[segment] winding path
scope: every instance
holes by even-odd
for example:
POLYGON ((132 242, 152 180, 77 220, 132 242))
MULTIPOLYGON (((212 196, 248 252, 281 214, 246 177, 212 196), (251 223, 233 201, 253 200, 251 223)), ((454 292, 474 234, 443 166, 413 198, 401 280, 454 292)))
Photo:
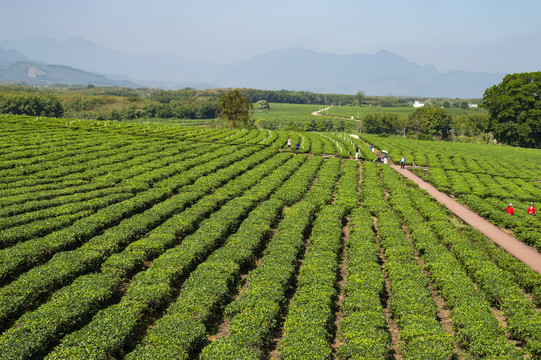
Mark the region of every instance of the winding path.
POLYGON ((400 169, 399 165, 390 164, 390 166, 402 175, 410 179, 419 185, 419 187, 427 191, 430 195, 443 204, 451 211, 465 222, 478 230, 483 234, 523 263, 528 265, 541 275, 541 255, 536 249, 532 248, 508 234, 488 221, 466 207, 440 191, 432 185, 426 182, 416 175, 405 169, 400 169))

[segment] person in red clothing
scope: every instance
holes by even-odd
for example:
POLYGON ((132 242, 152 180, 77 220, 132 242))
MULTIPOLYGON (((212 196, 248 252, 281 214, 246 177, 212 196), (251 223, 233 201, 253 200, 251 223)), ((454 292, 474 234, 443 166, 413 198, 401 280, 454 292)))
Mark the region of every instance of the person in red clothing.
POLYGON ((514 214, 514 209, 512 203, 509 203, 509 205, 506 210, 507 214, 512 215, 514 214))
POLYGON ((535 214, 536 210, 533 204, 534 203, 530 203, 530 206, 527 211, 528 214, 533 215, 535 214))

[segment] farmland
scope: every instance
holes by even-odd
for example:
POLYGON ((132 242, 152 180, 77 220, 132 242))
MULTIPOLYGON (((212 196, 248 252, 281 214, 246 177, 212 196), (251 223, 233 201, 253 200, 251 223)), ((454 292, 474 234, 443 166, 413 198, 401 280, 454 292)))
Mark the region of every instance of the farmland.
MULTIPOLYGON (((344 127, 347 127, 352 129, 360 125, 356 120, 346 119, 338 120, 331 117, 325 117, 313 115, 312 113, 326 108, 328 106, 320 105, 290 104, 274 103, 270 103, 270 110, 255 110, 252 116, 254 119, 262 121, 269 128, 282 129, 292 125, 303 128, 306 128, 309 122, 316 122, 327 121, 329 126, 336 126, 340 120, 344 127)), ((341 107, 351 109, 353 107, 341 107)))
MULTIPOLYGON (((324 115, 337 116, 348 118, 354 117, 356 119, 361 119, 365 116, 370 114, 387 113, 397 114, 400 117, 407 117, 416 110, 413 106, 393 107, 369 106, 333 106, 332 108, 323 112, 324 115)), ((486 111, 477 109, 471 110, 467 110, 454 107, 446 109, 451 115, 456 116, 480 113, 486 113, 486 111)))
MULTIPOLYGON (((1 115, 0 131, 0 359, 514 359, 541 358, 541 276, 453 217, 423 191, 390 168, 377 165, 367 143, 388 149, 393 160, 405 153, 409 165, 430 165, 429 170, 413 170, 466 203, 470 196, 484 206, 496 201, 508 202, 511 186, 516 204, 537 200, 540 156, 533 150, 476 146, 445 149, 454 144, 365 136, 363 142, 345 134, 221 129, 177 126, 169 124, 90 121, 1 115), (487 174, 495 187, 482 194, 471 185, 460 193, 458 184, 476 184, 463 178, 483 180, 487 174), (511 159, 517 156, 533 159, 527 170, 511 159), (353 160, 356 146, 360 146, 360 161, 353 160), (286 148, 290 137, 293 149, 286 148)), ((513 220, 537 234, 537 220, 519 215, 513 220)), ((535 238, 522 240, 535 245, 535 238)))

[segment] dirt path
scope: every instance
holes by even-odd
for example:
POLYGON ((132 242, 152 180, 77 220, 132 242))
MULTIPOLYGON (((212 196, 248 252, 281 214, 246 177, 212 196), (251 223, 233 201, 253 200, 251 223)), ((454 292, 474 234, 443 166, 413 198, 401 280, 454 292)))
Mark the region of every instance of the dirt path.
POLYGON ((361 121, 362 120, 349 117, 347 117, 332 115, 323 114, 322 112, 332 108, 333 107, 332 105, 330 106, 325 108, 317 111, 312 112, 311 114, 317 116, 321 116, 339 119, 350 120, 361 122, 361 121))
POLYGON ((447 195, 441 192, 434 187, 406 169, 400 169, 400 165, 389 165, 402 175, 412 180, 417 183, 419 187, 427 191, 430 195, 443 204, 451 211, 465 222, 475 228, 498 245, 503 248, 517 259, 533 268, 537 272, 541 274, 541 254, 534 249, 516 239, 459 203, 447 195))
POLYGON ((332 108, 332 106, 328 106, 330 107, 327 107, 323 109, 316 111, 315 111, 310 114, 317 116, 326 116, 320 113, 322 113, 322 112, 327 110, 331 108, 332 108))

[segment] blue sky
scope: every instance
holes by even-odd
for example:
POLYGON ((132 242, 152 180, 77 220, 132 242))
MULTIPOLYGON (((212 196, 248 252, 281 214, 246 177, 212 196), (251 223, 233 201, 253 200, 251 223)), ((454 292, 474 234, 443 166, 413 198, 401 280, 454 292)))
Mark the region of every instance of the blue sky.
POLYGON ((248 58, 265 52, 292 47, 302 47, 314 51, 341 54, 374 53, 381 49, 386 49, 419 64, 431 64, 441 71, 458 70, 512 73, 540 70, 541 60, 541 0, 502 1, 498 0, 457 0, 453 1, 423 0, 400 1, 396 0, 279 0, 273 1, 241 0, 0 0, 0 40, 22 40, 31 36, 45 36, 60 40, 81 36, 102 46, 134 54, 165 52, 191 59, 224 63, 248 58))

